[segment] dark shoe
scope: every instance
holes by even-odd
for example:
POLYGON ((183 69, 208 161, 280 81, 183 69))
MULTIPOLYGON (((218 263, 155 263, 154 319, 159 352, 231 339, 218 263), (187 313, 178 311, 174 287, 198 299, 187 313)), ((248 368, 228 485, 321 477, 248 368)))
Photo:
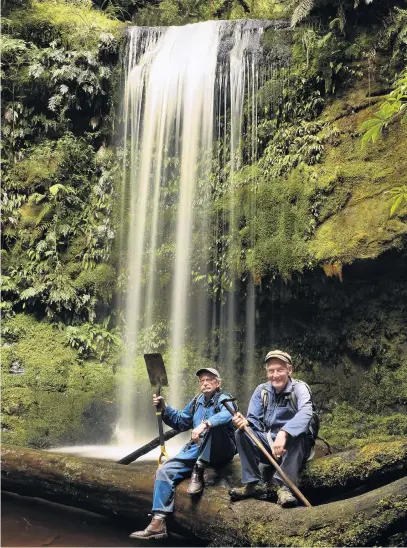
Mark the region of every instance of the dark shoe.
POLYGON ((278 489, 277 494, 277 498, 278 498, 277 502, 284 508, 290 508, 295 507, 298 505, 298 501, 288 488, 289 487, 283 486, 278 489))
POLYGON ((165 539, 168 537, 165 519, 159 519, 153 517, 151 523, 147 527, 147 528, 141 531, 137 531, 130 534, 128 538, 145 539, 143 540, 154 539, 165 539))
POLYGON ((202 493, 204 486, 204 473, 205 467, 197 463, 196 463, 193 468, 191 479, 187 491, 187 493, 191 495, 198 495, 202 493))
POLYGON ((254 483, 249 483, 240 488, 236 488, 229 490, 229 494, 232 500, 232 501, 236 501, 245 499, 249 498, 253 498, 261 500, 266 500, 268 497, 268 489, 266 484, 262 482, 252 482, 254 483))
POLYGON ((204 481, 204 485, 214 485, 219 481, 220 477, 220 475, 219 470, 214 468, 214 467, 209 466, 205 468, 203 477, 204 481))

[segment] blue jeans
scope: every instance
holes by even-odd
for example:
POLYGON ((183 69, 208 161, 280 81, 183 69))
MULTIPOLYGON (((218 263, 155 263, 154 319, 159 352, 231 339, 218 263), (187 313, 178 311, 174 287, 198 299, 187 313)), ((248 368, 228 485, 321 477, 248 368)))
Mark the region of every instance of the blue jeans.
POLYGON ((232 435, 229 435, 227 429, 218 427, 210 430, 206 435, 200 445, 191 442, 187 443, 175 457, 167 461, 157 469, 154 486, 153 501, 153 511, 162 512, 173 512, 174 508, 174 495, 176 485, 186 478, 190 476, 195 463, 199 460, 216 467, 220 467, 225 465, 232 460, 236 452, 236 448, 235 441, 232 435))

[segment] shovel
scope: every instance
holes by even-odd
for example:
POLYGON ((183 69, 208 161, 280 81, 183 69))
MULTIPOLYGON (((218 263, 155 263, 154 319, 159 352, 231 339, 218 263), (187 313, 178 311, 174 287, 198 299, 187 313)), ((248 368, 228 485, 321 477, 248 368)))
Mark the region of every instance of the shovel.
MULTIPOLYGON (((164 363, 160 353, 154 353, 152 354, 144 354, 144 357, 147 368, 150 384, 156 388, 155 392, 157 396, 161 396, 161 386, 169 386, 164 363)), ((157 405, 156 412, 157 417, 160 446, 160 454, 158 458, 158 466, 160 466, 163 462, 169 458, 165 446, 165 441, 163 427, 162 412, 157 405)))

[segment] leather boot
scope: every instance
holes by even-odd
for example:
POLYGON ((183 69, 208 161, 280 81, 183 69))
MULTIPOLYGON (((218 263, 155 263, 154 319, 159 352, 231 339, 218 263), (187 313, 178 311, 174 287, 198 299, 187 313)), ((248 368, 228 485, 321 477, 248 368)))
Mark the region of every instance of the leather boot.
POLYGON ((246 484, 240 488, 234 488, 229 490, 229 494, 232 501, 236 501, 245 499, 250 498, 254 498, 260 500, 267 500, 268 496, 268 490, 267 485, 263 482, 254 482, 246 484))
POLYGON ((141 531, 136 531, 130 534, 128 538, 145 539, 143 540, 154 539, 165 539, 168 537, 166 524, 166 520, 153 517, 150 523, 147 528, 141 531))
POLYGON ((288 487, 284 486, 283 486, 278 489, 277 494, 278 499, 277 502, 284 508, 290 508, 295 507, 299 504, 296 498, 291 492, 288 487))
POLYGON ((198 495, 202 493, 204 486, 204 472, 205 468, 202 464, 197 462, 194 466, 192 472, 191 479, 187 490, 188 494, 193 495, 198 495))

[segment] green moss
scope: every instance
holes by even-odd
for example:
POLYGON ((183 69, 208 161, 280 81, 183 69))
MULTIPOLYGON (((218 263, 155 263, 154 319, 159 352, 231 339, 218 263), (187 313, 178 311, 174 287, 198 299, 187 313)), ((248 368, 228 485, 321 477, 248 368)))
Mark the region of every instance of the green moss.
POLYGON ((77 289, 84 290, 92 290, 98 294, 104 295, 108 301, 111 297, 114 286, 117 280, 117 276, 115 270, 109 264, 99 264, 95 268, 81 271, 74 281, 74 285, 77 289))
POLYGON ((56 150, 49 141, 36 147, 32 147, 28 155, 23 159, 14 165, 9 171, 7 176, 9 180, 8 187, 17 190, 29 190, 33 193, 38 185, 47 187, 54 183, 57 179, 58 175, 58 169, 61 162, 61 149, 56 150))
POLYGON ((359 139, 355 139, 354 135, 361 123, 369 114, 367 109, 354 115, 348 116, 337 122, 339 128, 342 132, 340 145, 329 149, 321 166, 316 166, 316 177, 321 179, 323 186, 332 173, 336 173, 336 181, 331 181, 331 191, 324 201, 321 211, 322 222, 309 244, 309 250, 318 262, 331 262, 338 260, 343 263, 349 263, 361 258, 374 258, 388 249, 401 246, 407 232, 407 224, 404 220, 406 211, 400 209, 399 214, 392 218, 389 213, 390 209, 386 191, 407 181, 407 162, 404 152, 407 141, 407 129, 396 125, 385 140, 380 143, 363 150, 359 139))
POLYGON ((256 0, 256 2, 251 2, 249 12, 242 8, 241 3, 236 0, 228 2, 225 9, 225 2, 221 0, 214 0, 210 2, 198 2, 188 0, 181 2, 174 0, 163 0, 157 5, 149 3, 137 11, 134 19, 136 24, 140 26, 183 25, 189 23, 194 23, 207 20, 213 20, 217 18, 216 13, 220 9, 220 19, 232 20, 241 19, 281 19, 285 17, 287 12, 286 8, 277 3, 270 3, 269 0, 256 0))
POLYGON ((111 33, 118 37, 124 25, 117 20, 109 18, 104 12, 92 8, 92 2, 70 2, 63 0, 32 0, 29 8, 13 11, 9 17, 13 27, 20 32, 22 36, 30 39, 37 38, 42 42, 46 41, 49 43, 56 40, 71 48, 86 47, 90 49, 96 48, 101 33, 111 33))
POLYGON ((58 330, 45 322, 39 322, 30 316, 20 314, 7 321, 5 338, 11 340, 10 346, 3 347, 2 354, 3 395, 2 399, 3 413, 2 421, 3 441, 22 445, 47 446, 78 439, 83 431, 82 416, 92 402, 113 394, 113 369, 107 365, 88 361, 79 364, 76 351, 68 346, 65 331, 58 330), (20 373, 16 374, 9 372, 13 365, 18 367, 20 373))
MULTIPOLYGON (((302 163, 284 175, 270 177, 268 170, 275 174, 275 167, 269 168, 265 160, 267 153, 258 164, 243 170, 236 176, 238 190, 235 199, 238 206, 235 216, 245 218, 246 226, 240 233, 240 244, 247 249, 246 262, 240 265, 240 270, 250 269, 256 280, 270 272, 288 278, 296 271, 300 272, 317 264, 324 265, 351 263, 358 259, 374 258, 389 249, 401 247, 407 234, 406 209, 400 209, 397 215, 390 217, 390 209, 387 191, 396 186, 405 184, 407 180, 407 161, 404 152, 407 142, 407 128, 397 124, 382 143, 363 149, 357 132, 363 120, 370 116, 373 109, 365 100, 365 107, 356 113, 345 114, 332 125, 326 126, 313 138, 315 144, 324 143, 325 151, 320 163, 310 166, 302 163), (253 197, 253 185, 258 189, 253 197)), ((335 114, 342 111, 348 100, 359 98, 358 91, 347 94, 325 113, 320 119, 327 121, 335 114)), ((293 150, 280 162, 275 150, 270 157, 275 166, 283 166, 291 154, 299 155, 297 150, 293 150)), ((299 149, 306 154, 306 144, 299 149)), ((302 142, 298 136, 295 141, 302 142)))
MULTIPOLYGON (((369 412, 364 412, 355 408, 347 403, 341 403, 335 407, 333 411, 324 415, 320 435, 335 447, 343 449, 348 449, 356 447, 362 447, 369 443, 378 442, 384 442, 388 441, 390 446, 392 446, 392 440, 396 440, 402 438, 407 438, 407 418, 404 414, 395 412, 390 415, 386 416, 369 412)), ((362 400, 364 399, 364 388, 363 384, 358 393, 358 397, 362 400)), ((373 392, 377 389, 370 384, 370 391, 373 392)))
POLYGON ((349 481, 349 477, 358 478, 362 483, 364 478, 370 477, 376 472, 383 471, 386 467, 398 462, 404 463, 407 456, 407 443, 406 439, 382 442, 370 442, 362 447, 357 453, 350 452, 348 460, 341 456, 333 456, 322 459, 316 459, 307 464, 306 474, 314 488, 322 487, 326 488, 332 485, 345 484, 349 481))

